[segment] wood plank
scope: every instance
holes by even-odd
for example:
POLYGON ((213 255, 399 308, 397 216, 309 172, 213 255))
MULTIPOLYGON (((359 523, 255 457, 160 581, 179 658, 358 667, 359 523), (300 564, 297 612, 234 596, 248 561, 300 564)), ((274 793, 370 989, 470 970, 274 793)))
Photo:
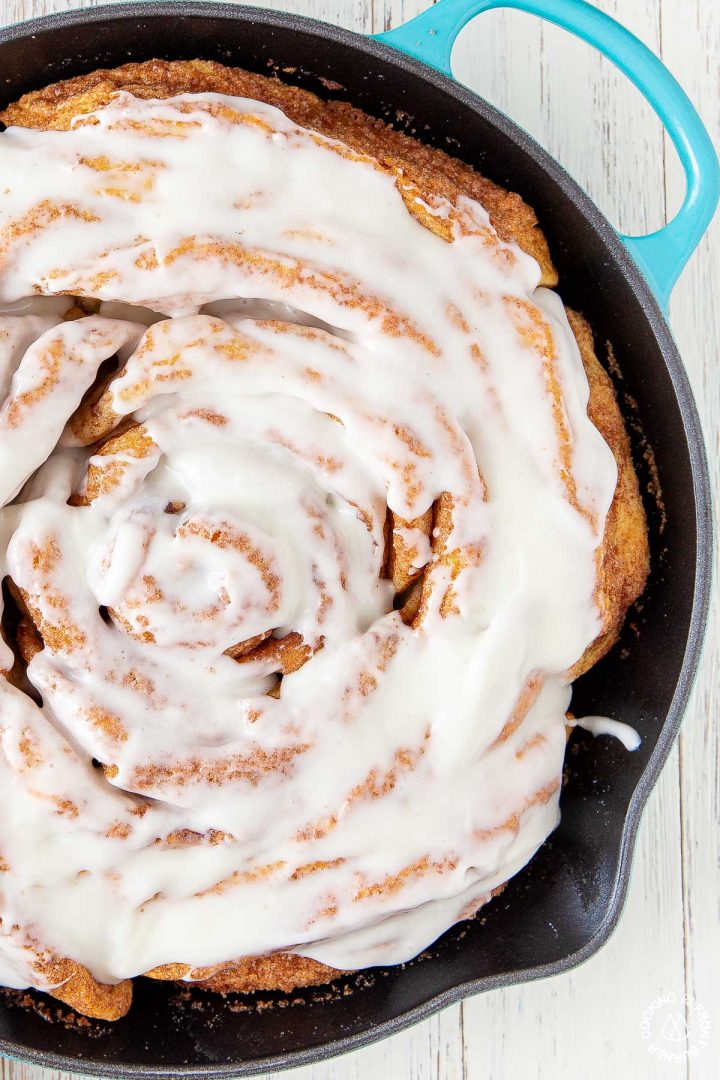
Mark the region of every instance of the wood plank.
MULTIPOLYGON (((540 142, 574 176, 613 223, 622 231, 642 231, 659 227, 664 219, 663 150, 661 124, 640 95, 618 71, 596 52, 565 31, 517 11, 492 11, 476 19, 460 34, 453 59, 457 77, 508 114, 540 142), (637 177, 645 178, 645 183, 630 184, 637 177)), ((605 0, 597 5, 621 20, 653 48, 659 45, 659 0, 636 0, 631 5, 621 0, 605 0)))
MULTIPOLYGON (((687 1009, 690 1045, 703 1046, 704 1025, 700 1005, 707 1011, 711 1027, 707 1045, 688 1063, 691 1080, 710 1080, 717 1076, 720 1057, 720 977, 717 970, 720 953, 720 729, 720 620, 715 602, 705 645, 704 662, 680 739, 684 904, 686 947, 686 991, 695 1005, 687 1009)), ((716 510, 720 503, 720 459, 717 452, 720 429, 720 367, 717 360, 720 329, 718 302, 720 295, 720 222, 717 217, 674 292, 670 309, 671 325, 694 388, 710 456, 711 481, 716 510)), ((720 6, 700 0, 664 0, 662 24, 663 58, 697 106, 717 146, 720 146, 720 6)), ((685 184, 675 152, 667 146, 667 204, 673 211, 681 204, 685 184)))

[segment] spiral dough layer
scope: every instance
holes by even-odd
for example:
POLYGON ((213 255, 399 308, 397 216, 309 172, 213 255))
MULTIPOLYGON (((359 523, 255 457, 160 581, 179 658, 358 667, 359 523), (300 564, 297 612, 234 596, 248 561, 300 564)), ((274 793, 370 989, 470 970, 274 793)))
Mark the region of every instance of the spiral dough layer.
POLYGON ((571 671, 608 625, 601 585, 604 528, 618 478, 614 456, 587 416, 588 381, 561 302, 539 286, 539 264, 497 234, 477 201, 425 194, 396 167, 296 124, 269 104, 206 93, 154 102, 123 93, 61 133, 9 128, 0 138, 0 157, 11 187, 0 206, 0 392, 0 561, 13 600, 15 653, 4 647, 0 706, 0 983, 61 990, 70 970, 109 986, 156 969, 192 978, 230 961, 283 951, 343 969, 408 960, 480 904, 527 861, 556 825, 571 671))

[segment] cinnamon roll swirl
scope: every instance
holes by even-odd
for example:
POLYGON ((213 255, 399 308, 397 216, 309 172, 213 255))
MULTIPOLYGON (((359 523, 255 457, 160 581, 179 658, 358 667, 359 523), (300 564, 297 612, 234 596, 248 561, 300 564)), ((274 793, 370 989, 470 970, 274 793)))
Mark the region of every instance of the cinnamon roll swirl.
POLYGON ((128 1011, 134 976, 192 981, 222 991, 317 984, 342 971, 408 960, 483 903, 526 863, 556 825, 571 681, 609 649, 648 572, 646 526, 623 423, 586 323, 549 290, 557 278, 532 210, 467 167, 350 108, 250 73, 197 61, 133 65, 56 84, 7 108, 0 149, 5 189, 0 200, 0 561, 5 601, 0 681, 0 983, 45 990, 89 1015, 113 1019, 128 1011))

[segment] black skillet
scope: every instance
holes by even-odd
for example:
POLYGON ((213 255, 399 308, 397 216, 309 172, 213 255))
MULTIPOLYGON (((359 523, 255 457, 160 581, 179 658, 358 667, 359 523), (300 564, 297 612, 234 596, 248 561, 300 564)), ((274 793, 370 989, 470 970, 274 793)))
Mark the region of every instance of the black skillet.
POLYGON ((339 981, 334 988, 299 992, 282 1005, 283 994, 224 999, 198 991, 181 996, 173 985, 139 979, 130 1015, 112 1025, 92 1022, 88 1028, 50 1022, 11 996, 0 998, 0 1053, 48 1067, 108 1076, 238 1076, 306 1063, 378 1040, 470 994, 567 970, 592 955, 605 942, 619 917, 627 891, 633 849, 641 812, 675 738, 696 670, 708 607, 712 537, 707 467, 695 404, 660 305, 712 217, 718 190, 717 162, 705 132, 686 97, 658 60, 622 28, 580 0, 508 0, 504 4, 547 17, 596 45, 629 74, 661 116, 680 152, 688 179, 688 197, 676 220, 652 237, 623 240, 561 167, 508 119, 452 79, 448 65, 452 41, 467 19, 502 0, 443 0, 422 17, 375 40, 305 18, 220 3, 132 3, 49 16, 0 31, 0 104, 56 80, 132 60, 206 58, 263 72, 279 70, 285 80, 352 102, 371 114, 416 126, 422 140, 446 148, 503 186, 518 192, 536 209, 560 272, 562 298, 590 318, 600 352, 609 338, 625 380, 620 389, 640 403, 631 420, 644 487, 650 482, 644 451, 652 446, 662 493, 662 513, 648 494, 653 570, 642 613, 609 656, 575 685, 574 711, 613 716, 634 726, 642 736, 641 749, 630 755, 617 742, 576 732, 562 799, 562 824, 524 871, 474 921, 448 932, 421 960, 339 981))

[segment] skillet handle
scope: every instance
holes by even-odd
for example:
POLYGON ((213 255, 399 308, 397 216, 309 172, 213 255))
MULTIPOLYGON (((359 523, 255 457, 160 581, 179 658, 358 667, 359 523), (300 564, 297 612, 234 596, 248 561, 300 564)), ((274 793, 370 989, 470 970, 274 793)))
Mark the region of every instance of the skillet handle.
POLYGON ((440 0, 434 6, 400 27, 375 37, 381 41, 451 76, 451 52, 459 31, 476 15, 495 8, 513 8, 541 17, 569 31, 597 49, 623 71, 640 91, 662 121, 679 155, 686 176, 686 192, 682 206, 674 218, 660 230, 644 236, 620 236, 653 289, 663 309, 667 310, 671 290, 710 223, 720 195, 720 166, 710 138, 692 103, 662 62, 635 36, 609 16, 583 0, 440 0))

